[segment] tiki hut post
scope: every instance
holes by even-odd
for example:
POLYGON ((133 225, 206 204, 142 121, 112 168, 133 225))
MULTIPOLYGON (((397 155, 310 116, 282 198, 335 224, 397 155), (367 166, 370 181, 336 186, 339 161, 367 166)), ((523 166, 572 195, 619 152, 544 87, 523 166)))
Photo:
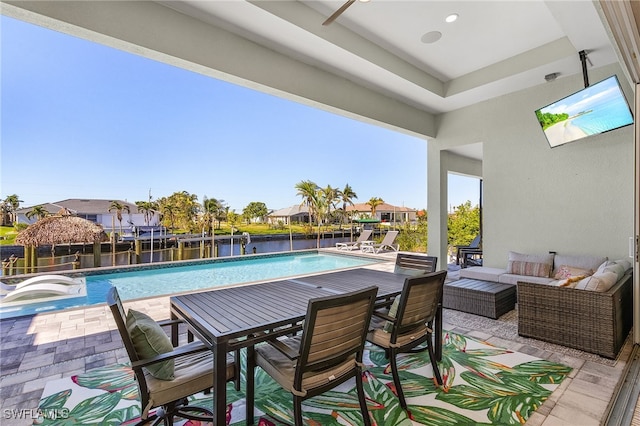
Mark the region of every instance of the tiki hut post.
POLYGON ((94 267, 101 267, 101 242, 94 242, 93 246, 94 262, 94 267))
POLYGON ((24 272, 22 273, 29 273, 31 264, 31 248, 30 246, 26 246, 23 251, 24 259, 24 272))
POLYGON ((37 246, 32 246, 30 247, 31 255, 31 268, 30 272, 34 273, 38 272, 38 253, 37 246))
POLYGON ((182 241, 178 241, 178 260, 183 260, 184 258, 184 244, 182 241))

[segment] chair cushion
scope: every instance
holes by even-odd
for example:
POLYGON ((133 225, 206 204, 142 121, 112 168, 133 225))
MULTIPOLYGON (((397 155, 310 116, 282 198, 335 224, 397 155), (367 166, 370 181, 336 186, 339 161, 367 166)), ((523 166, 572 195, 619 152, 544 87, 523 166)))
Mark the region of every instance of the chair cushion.
MULTIPOLYGON (((367 341, 384 348, 389 348, 391 345, 390 341, 391 333, 385 331, 379 328, 375 328, 367 334, 367 341)), ((415 329, 398 337, 395 346, 404 346, 432 331, 430 328, 425 325, 421 325, 415 329)))
MULTIPOLYGON (((289 392, 293 392, 293 385, 297 360, 291 360, 279 350, 268 344, 255 346, 255 356, 256 365, 260 366, 263 370, 279 383, 281 387, 289 392)), ((313 389, 326 384, 347 374, 354 372, 356 368, 355 356, 352 356, 344 362, 333 368, 314 372, 306 372, 303 377, 302 389, 298 390, 304 394, 313 389)), ((301 339, 300 335, 286 340, 286 344, 291 347, 299 347, 301 339)))
MULTIPOLYGON (((161 406, 174 401, 213 387, 213 376, 212 372, 213 364, 213 353, 208 350, 177 358, 175 368, 175 379, 170 381, 164 380, 160 380, 150 374, 146 374, 146 379, 149 391, 149 406, 144 408, 147 410, 153 407, 161 406)), ((234 360, 232 355, 227 354, 227 380, 234 378, 234 360)))
MULTIPOLYGON (((137 354, 141 359, 149 359, 161 354, 173 351, 173 347, 169 338, 157 322, 144 313, 129 309, 126 320, 127 329, 130 335, 137 354)), ((150 374, 159 379, 164 380, 173 380, 175 365, 174 360, 168 360, 145 367, 150 374)))

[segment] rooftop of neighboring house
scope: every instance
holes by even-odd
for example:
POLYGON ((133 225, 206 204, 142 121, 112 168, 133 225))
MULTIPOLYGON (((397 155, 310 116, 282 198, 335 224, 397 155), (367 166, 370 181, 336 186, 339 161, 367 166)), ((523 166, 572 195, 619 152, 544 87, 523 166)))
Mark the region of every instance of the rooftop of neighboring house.
MULTIPOLYGON (((114 201, 120 203, 123 207, 128 208, 131 213, 137 213, 137 207, 135 204, 120 200, 83 199, 68 199, 49 203, 39 204, 40 205, 51 214, 55 214, 64 208, 73 214, 101 214, 110 213, 109 210, 114 201)), ((18 214, 25 214, 35 207, 34 206, 20 208, 15 212, 18 214)))
MULTIPOLYGON (((387 203, 383 203, 376 206, 376 212, 394 212, 398 213, 405 212, 415 212, 418 210, 402 206, 394 206, 387 203)), ((357 211, 362 212, 367 211, 371 211, 371 206, 366 203, 358 203, 351 206, 349 204, 346 209, 348 211, 357 211)))

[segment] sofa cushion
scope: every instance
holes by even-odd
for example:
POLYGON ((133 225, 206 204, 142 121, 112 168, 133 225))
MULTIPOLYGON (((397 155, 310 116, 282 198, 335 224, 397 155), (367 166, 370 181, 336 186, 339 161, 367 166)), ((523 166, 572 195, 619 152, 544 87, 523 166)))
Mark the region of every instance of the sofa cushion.
POLYGON ((524 275, 512 274, 503 274, 499 276, 498 282, 504 284, 511 284, 515 285, 521 281, 533 283, 544 284, 548 284, 554 281, 552 278, 546 277, 540 277, 524 275))
POLYGON ((549 278, 551 275, 553 264, 554 255, 552 254, 539 255, 523 254, 515 252, 509 252, 507 268, 507 273, 510 274, 549 278))
POLYGON ((568 266, 588 270, 596 271, 599 266, 609 258, 601 256, 573 255, 564 255, 556 254, 554 260, 554 268, 553 277, 557 274, 558 270, 563 266, 568 266))
POLYGON ((487 267, 481 266, 473 267, 465 268, 460 270, 460 277, 463 278, 473 279, 485 281, 498 282, 501 274, 507 273, 505 269, 487 267))

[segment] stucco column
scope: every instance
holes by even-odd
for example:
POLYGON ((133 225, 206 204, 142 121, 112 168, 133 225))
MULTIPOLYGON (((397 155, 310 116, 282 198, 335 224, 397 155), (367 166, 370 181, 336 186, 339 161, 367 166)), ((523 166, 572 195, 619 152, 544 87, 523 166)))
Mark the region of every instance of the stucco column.
POLYGON ((443 167, 442 154, 436 143, 428 142, 427 157, 427 197, 428 231, 428 254, 438 257, 438 270, 444 270, 447 268, 447 237, 448 233, 447 228, 447 170, 443 167))

